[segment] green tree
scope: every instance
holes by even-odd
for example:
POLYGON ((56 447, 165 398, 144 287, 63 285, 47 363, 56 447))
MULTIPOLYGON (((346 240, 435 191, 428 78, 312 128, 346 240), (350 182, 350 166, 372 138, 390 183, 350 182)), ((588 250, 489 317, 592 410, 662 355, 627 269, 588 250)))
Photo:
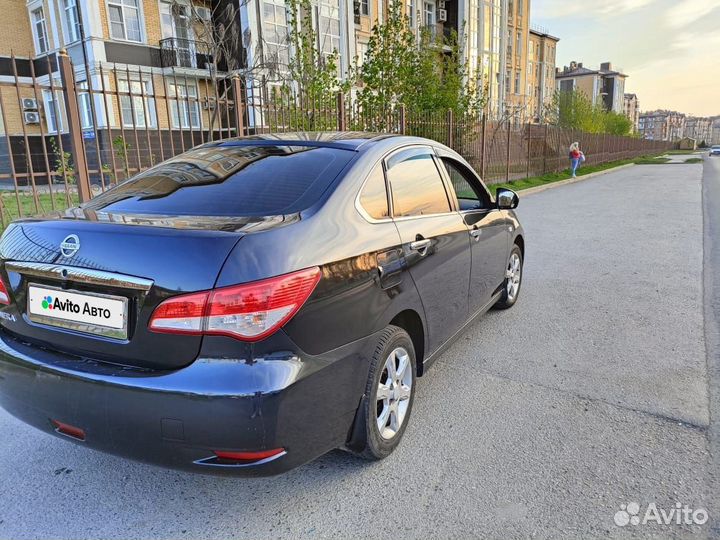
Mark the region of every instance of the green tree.
POLYGON ((549 121, 561 127, 581 130, 588 133, 605 133, 617 135, 629 135, 632 129, 632 122, 623 114, 605 111, 601 105, 592 103, 591 99, 582 91, 558 91, 554 96, 549 121))
POLYGON ((294 129, 307 130, 319 130, 334 127, 337 121, 333 115, 329 114, 336 106, 337 92, 348 87, 349 82, 343 82, 339 77, 338 54, 336 50, 329 54, 323 54, 317 47, 318 35, 311 21, 311 0, 286 0, 286 6, 290 31, 289 43, 292 53, 282 85, 271 96, 274 106, 293 110, 282 119, 286 123, 291 123, 294 129))
POLYGON ((410 28, 409 19, 401 12, 401 3, 393 2, 389 7, 388 17, 384 22, 373 27, 366 56, 362 64, 356 71, 356 78, 361 87, 357 97, 362 126, 367 129, 382 129, 387 127, 387 121, 400 103, 404 104, 409 115, 429 114, 451 110, 457 115, 480 111, 484 103, 484 92, 469 80, 459 40, 456 31, 445 37, 438 37, 427 28, 422 31, 418 40, 410 28))
POLYGON ((357 96, 357 104, 368 129, 378 129, 382 127, 386 116, 403 98, 409 81, 413 79, 416 66, 417 50, 415 37, 410 29, 409 19, 401 12, 401 2, 392 2, 389 6, 386 20, 382 23, 374 26, 368 42, 367 52, 362 64, 356 71, 358 82, 362 87, 357 96))
POLYGON ((417 48, 413 59, 414 67, 412 74, 405 86, 402 99, 406 106, 417 111, 446 111, 450 108, 457 115, 475 112, 483 108, 483 92, 469 81, 467 70, 462 60, 462 51, 458 39, 457 32, 453 31, 448 37, 438 39, 426 28, 421 34, 419 47, 417 48))
POLYGON ((633 128, 633 123, 628 117, 623 114, 614 112, 605 112, 604 115, 605 127, 604 132, 615 135, 629 135, 633 128))

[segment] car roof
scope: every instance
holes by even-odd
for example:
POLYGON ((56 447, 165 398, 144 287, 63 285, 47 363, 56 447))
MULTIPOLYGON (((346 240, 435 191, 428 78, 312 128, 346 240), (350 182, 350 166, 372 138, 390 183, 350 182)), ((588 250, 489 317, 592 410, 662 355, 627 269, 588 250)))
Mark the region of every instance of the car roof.
POLYGON ((214 144, 222 146, 229 146, 253 144, 270 145, 278 145, 285 144, 292 145, 319 146, 358 151, 362 147, 388 138, 399 137, 399 135, 356 131, 305 131, 298 132, 258 134, 221 140, 214 144))

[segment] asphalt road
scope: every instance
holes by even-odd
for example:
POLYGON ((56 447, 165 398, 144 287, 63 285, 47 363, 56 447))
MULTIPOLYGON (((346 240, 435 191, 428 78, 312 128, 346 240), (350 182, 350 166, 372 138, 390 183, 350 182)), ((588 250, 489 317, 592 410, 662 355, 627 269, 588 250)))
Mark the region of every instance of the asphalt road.
MULTIPOLYGON (((0 538, 202 538, 339 537, 350 538, 551 537, 702 536, 720 535, 710 522, 700 526, 644 524, 617 527, 613 516, 629 501, 670 510, 676 502, 718 516, 717 462, 710 457, 718 439, 710 410, 718 411, 715 380, 718 337, 714 331, 714 275, 703 274, 702 164, 638 166, 522 198, 519 213, 527 232, 526 274, 520 301, 511 311, 489 313, 463 336, 419 382, 413 416, 400 449, 381 463, 366 463, 338 451, 279 478, 245 480, 195 476, 142 465, 90 451, 37 432, 0 411, 0 538)), ((716 205, 720 206, 720 161, 705 165, 706 183, 717 183, 716 205)), ((714 254, 720 270, 720 246, 714 254)))

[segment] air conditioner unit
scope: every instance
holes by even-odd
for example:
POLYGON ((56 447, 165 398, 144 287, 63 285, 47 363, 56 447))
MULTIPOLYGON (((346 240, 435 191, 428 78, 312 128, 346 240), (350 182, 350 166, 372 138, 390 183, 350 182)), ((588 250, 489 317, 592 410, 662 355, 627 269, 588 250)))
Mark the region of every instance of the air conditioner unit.
POLYGON ((437 5, 438 8, 441 9, 445 9, 446 5, 446 1, 444 0, 438 0, 437 5))
POLYGON ((204 7, 196 7, 195 9, 198 17, 202 20, 205 21, 210 21, 212 17, 212 11, 210 8, 204 7))
POLYGON ((22 98, 22 106, 23 110, 37 110, 38 108, 38 104, 36 99, 32 98, 22 98))
POLYGON ((437 21, 440 22, 446 22, 447 20, 447 10, 445 9, 438 9, 437 12, 437 21))
POLYGON ((39 112, 33 111, 27 111, 23 113, 24 117, 24 123, 27 125, 36 124, 40 124, 40 116, 39 112))

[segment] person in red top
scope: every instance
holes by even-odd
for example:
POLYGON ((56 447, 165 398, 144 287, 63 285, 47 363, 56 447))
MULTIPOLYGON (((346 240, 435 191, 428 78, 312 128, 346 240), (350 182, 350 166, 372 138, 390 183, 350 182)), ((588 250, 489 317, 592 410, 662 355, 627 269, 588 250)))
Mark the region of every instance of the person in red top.
POLYGON ((571 173, 573 178, 577 177, 576 176, 576 172, 579 166, 585 159, 583 152, 580 150, 578 142, 574 142, 570 147, 570 151, 569 155, 571 166, 571 173))

